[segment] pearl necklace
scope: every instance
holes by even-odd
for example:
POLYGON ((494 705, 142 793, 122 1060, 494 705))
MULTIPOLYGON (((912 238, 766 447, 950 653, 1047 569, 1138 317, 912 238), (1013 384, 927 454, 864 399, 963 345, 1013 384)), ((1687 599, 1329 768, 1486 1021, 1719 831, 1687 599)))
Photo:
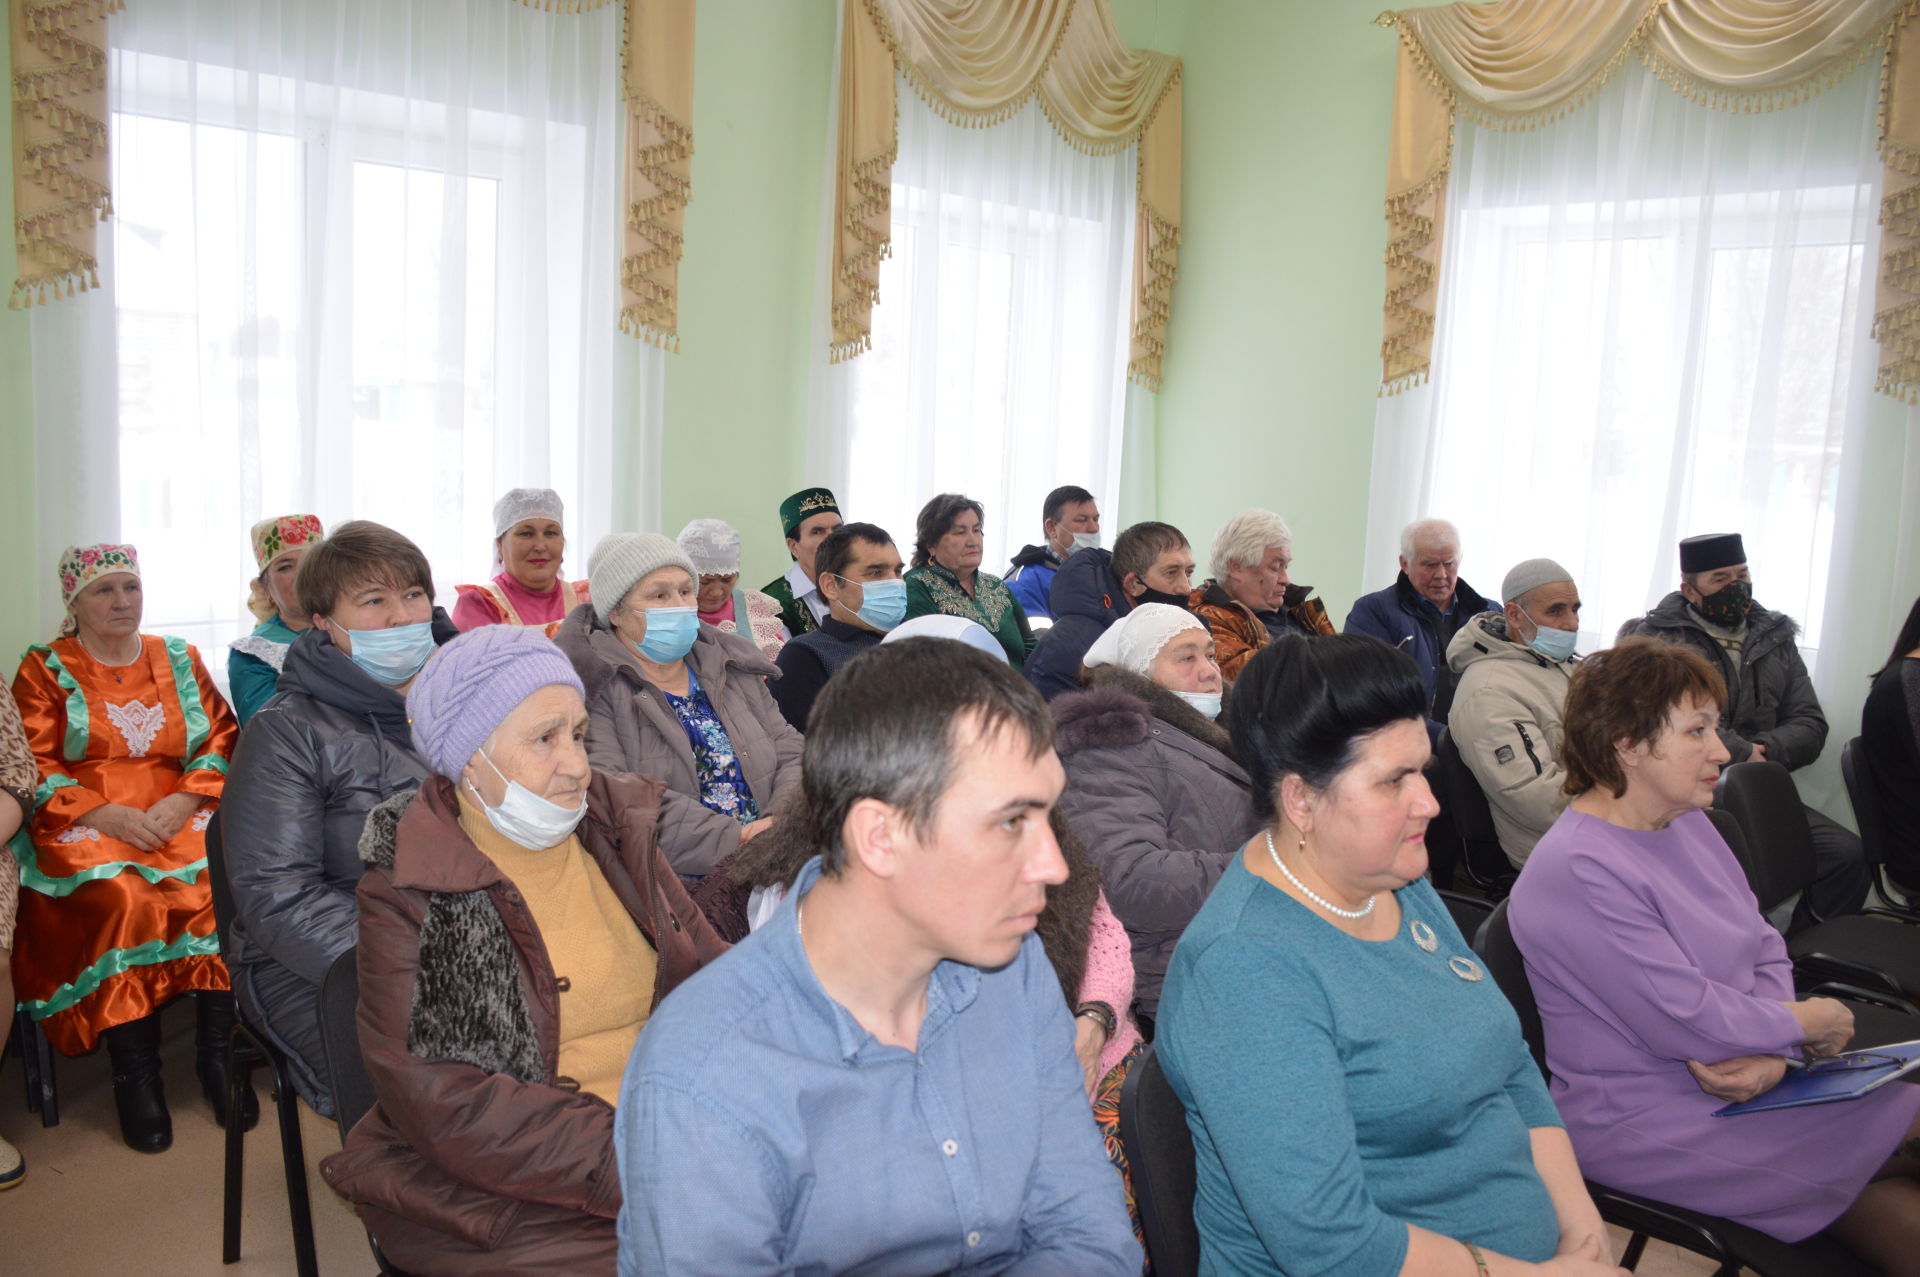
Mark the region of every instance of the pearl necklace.
MULTIPOLYGON (((1307 899, 1327 912, 1346 919, 1358 919, 1366 917, 1372 912, 1377 901, 1377 893, 1370 895, 1362 909, 1352 910, 1339 908, 1307 887, 1287 866, 1278 854, 1270 830, 1265 835, 1267 848, 1274 864, 1292 885, 1300 891, 1307 899)), ((1303 838, 1300 846, 1304 848, 1305 843, 1303 838)))

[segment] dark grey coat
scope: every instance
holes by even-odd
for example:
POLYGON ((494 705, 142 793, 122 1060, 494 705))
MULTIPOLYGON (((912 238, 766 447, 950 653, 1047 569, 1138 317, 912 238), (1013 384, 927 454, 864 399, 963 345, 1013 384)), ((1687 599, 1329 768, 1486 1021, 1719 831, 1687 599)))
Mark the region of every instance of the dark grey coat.
POLYGON ((1060 807, 1103 876, 1108 902, 1132 938, 1137 1001, 1145 1013, 1154 1015, 1173 947, 1233 856, 1260 826, 1251 805, 1249 777, 1232 758, 1226 731, 1150 680, 1112 666, 1093 670, 1088 690, 1058 696, 1050 705, 1056 724, 1056 747, 1069 777, 1060 807))
POLYGON ((1793 771, 1816 761, 1824 746, 1829 727, 1796 643, 1798 627, 1788 616, 1754 605, 1750 611, 1741 666, 1736 671, 1729 653, 1713 638, 1680 592, 1672 592, 1645 616, 1624 623, 1618 634, 1622 638, 1641 633, 1692 645, 1724 676, 1730 700, 1720 719, 1720 734, 1735 763, 1749 759, 1754 743, 1765 745, 1767 757, 1793 771))
MULTIPOLYGON (((590 604, 581 604, 566 619, 554 639, 582 679, 589 718, 588 756, 595 770, 653 775, 667 786, 661 821, 662 849, 679 874, 702 876, 739 846, 741 826, 730 817, 699 805, 700 789, 693 749, 679 720, 659 689, 649 682, 623 640, 595 618, 590 604)), ((799 782, 803 737, 783 718, 766 684, 781 673, 750 640, 703 625, 686 659, 722 723, 762 816, 770 815, 780 794, 799 782)))

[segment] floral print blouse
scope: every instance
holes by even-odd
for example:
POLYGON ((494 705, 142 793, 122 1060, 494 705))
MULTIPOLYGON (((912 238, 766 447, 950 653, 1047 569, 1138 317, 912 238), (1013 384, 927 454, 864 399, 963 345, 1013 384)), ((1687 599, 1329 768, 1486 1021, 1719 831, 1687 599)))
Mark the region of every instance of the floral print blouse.
POLYGON ((700 789, 701 804, 744 825, 759 819, 761 813, 743 773, 726 730, 689 665, 689 689, 686 697, 663 693, 690 740, 700 789))

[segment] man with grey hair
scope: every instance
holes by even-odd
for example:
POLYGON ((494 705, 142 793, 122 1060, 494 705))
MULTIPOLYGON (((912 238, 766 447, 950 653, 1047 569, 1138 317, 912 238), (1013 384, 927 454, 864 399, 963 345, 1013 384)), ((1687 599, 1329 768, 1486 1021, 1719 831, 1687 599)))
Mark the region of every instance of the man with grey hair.
POLYGON ((1457 685, 1447 720, 1453 742, 1488 799, 1499 841, 1517 870, 1569 802, 1561 787, 1565 772, 1557 757, 1564 737, 1564 703, 1574 664, 1581 600, 1570 573, 1552 559, 1536 558, 1515 565, 1501 585, 1504 610, 1472 617, 1454 637, 1446 654, 1457 685))
POLYGON ((1310 597, 1313 587, 1293 584, 1290 579, 1293 550, 1291 530, 1280 515, 1260 508, 1239 513, 1224 524, 1213 542, 1210 561, 1211 577, 1192 592, 1187 607, 1207 625, 1215 640, 1217 659, 1225 679, 1230 683, 1260 648, 1287 631, 1330 636, 1335 632, 1322 601, 1310 597))
POLYGON ((1426 687, 1430 738, 1437 741, 1453 697, 1453 676, 1446 659, 1450 643, 1469 619, 1495 606, 1459 578, 1462 539, 1454 525, 1444 519, 1428 518, 1409 523, 1400 536, 1399 574, 1391 586, 1358 598, 1344 624, 1344 632, 1368 634, 1408 653, 1420 669, 1426 687))

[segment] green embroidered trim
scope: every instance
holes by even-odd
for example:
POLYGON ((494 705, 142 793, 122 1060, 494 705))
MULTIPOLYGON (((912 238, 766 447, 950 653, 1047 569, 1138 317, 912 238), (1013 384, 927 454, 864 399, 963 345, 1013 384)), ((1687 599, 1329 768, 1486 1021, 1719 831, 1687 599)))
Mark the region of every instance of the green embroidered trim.
POLYGON ((187 732, 187 741, 184 757, 191 759, 198 755, 210 734, 209 720, 202 701, 186 641, 176 636, 168 636, 163 641, 174 679, 176 695, 182 708, 187 732))
POLYGON ((189 772, 202 769, 216 771, 223 775, 230 774, 228 760, 214 753, 206 753, 192 760, 183 768, 183 772, 189 772))
POLYGON ((113 878, 129 870, 153 884, 169 879, 193 885, 208 865, 205 857, 174 869, 161 869, 141 862, 123 861, 104 862, 66 876, 56 877, 45 874, 37 864, 37 847, 22 833, 8 844, 20 866, 20 886, 53 898, 63 898, 90 882, 113 878))
POLYGON ((69 763, 85 759, 89 737, 89 714, 84 694, 57 654, 48 645, 34 645, 28 649, 29 653, 44 653, 46 663, 59 685, 69 692, 66 708, 66 733, 63 745, 63 756, 69 763))
POLYGON ((34 795, 34 809, 36 814, 50 800, 58 789, 66 787, 79 787, 79 782, 70 776, 56 775, 41 782, 36 788, 34 795))
POLYGON ((27 1001, 20 1004, 36 1020, 43 1020, 70 1008, 92 994, 108 979, 143 965, 154 965, 193 956, 214 955, 218 953, 218 935, 197 936, 184 931, 179 938, 170 943, 155 939, 133 947, 109 950, 77 975, 74 980, 61 986, 48 998, 42 1001, 27 1001))
POLYGON ((930 563, 916 570, 936 607, 942 613, 974 621, 996 635, 1012 601, 1011 594, 999 578, 984 572, 976 572, 974 597, 959 586, 958 577, 937 563, 930 563))

